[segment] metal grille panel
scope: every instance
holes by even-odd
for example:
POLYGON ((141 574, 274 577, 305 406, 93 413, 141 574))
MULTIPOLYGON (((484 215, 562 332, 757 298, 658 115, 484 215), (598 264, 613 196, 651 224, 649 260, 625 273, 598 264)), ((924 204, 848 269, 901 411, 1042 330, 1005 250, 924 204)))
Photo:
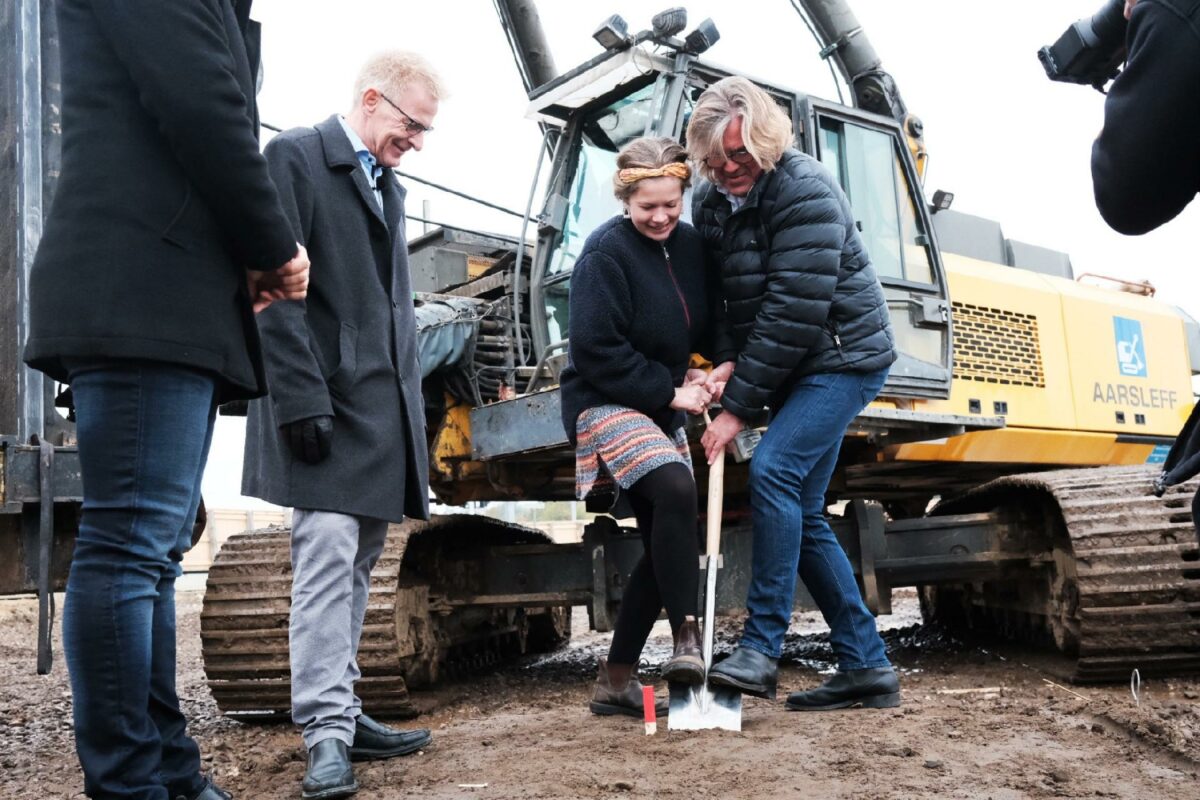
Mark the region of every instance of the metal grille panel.
POLYGON ((1045 382, 1039 343, 1037 316, 967 303, 952 302, 954 361, 953 374, 955 378, 993 384, 1044 388, 1045 382))

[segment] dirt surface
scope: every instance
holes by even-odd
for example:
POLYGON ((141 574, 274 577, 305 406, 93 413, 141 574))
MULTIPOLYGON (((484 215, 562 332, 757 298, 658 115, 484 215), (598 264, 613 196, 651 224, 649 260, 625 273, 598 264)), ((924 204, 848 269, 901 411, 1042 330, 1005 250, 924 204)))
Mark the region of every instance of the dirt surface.
MULTIPOLYGON (((797 615, 780 676, 781 702, 746 701, 743 732, 669 733, 663 720, 655 737, 644 736, 640 720, 592 717, 585 709, 596 656, 606 650, 608 636, 584 632, 587 617, 578 613, 569 649, 415 696, 425 714, 414 723, 434 730, 434 746, 419 755, 356 767, 362 798, 396 798, 908 798, 912 797, 1001 798, 1049 797, 1200 798, 1200 679, 1145 680, 1136 703, 1129 686, 1069 687, 1056 677, 1057 659, 1010 646, 967 642, 919 625, 913 596, 898 596, 897 615, 880 619, 892 657, 902 672, 904 704, 900 709, 803 714, 784 711, 781 693, 813 686, 830 667, 831 654, 820 624, 811 614, 797 615)), ((59 643, 52 675, 35 675, 36 602, 26 599, 0 599, 0 798, 82 798, 82 780, 73 750, 67 677, 59 643)), ((179 593, 180 691, 209 772, 240 800, 298 797, 305 759, 298 735, 289 725, 246 725, 222 718, 205 687, 200 658, 198 592, 179 593)), ((670 636, 661 622, 645 655, 651 676, 666 654, 670 636)), ((737 625, 724 623, 718 649, 729 650, 737 625)))

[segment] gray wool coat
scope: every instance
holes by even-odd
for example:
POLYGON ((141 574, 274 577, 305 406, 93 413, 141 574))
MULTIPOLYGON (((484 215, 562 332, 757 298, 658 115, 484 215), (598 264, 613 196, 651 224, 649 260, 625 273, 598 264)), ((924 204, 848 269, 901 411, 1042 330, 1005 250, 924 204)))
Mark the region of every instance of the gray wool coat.
POLYGON ((407 517, 428 519, 428 455, 403 207, 404 191, 390 170, 383 172, 384 210, 380 208, 350 142, 335 115, 312 128, 292 129, 273 138, 264 152, 297 238, 307 249, 312 264, 307 300, 275 303, 256 316, 264 350, 269 396, 252 402, 248 414, 242 492, 279 505, 359 515, 398 522, 407 517), (317 415, 333 415, 332 451, 326 460, 312 466, 292 457, 279 426, 317 415))

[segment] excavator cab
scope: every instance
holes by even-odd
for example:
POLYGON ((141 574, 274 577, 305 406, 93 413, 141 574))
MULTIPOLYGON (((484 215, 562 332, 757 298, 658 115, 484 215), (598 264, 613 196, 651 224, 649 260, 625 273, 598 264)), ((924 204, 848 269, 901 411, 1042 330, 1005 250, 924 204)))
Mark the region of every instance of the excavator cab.
MULTIPOLYGON (((532 273, 531 317, 535 352, 562 347, 569 331, 568 304, 571 271, 589 232, 622 209, 611 193, 611 179, 618 150, 631 139, 647 135, 682 137, 696 99, 706 87, 731 73, 701 63, 685 53, 656 54, 635 47, 597 58, 533 93, 531 115, 549 125, 561 126, 539 231, 539 240, 532 273)), ((951 323, 947 283, 915 164, 900 125, 892 118, 857 110, 757 81, 779 102, 793 120, 797 147, 822 161, 840 181, 858 218, 858 225, 883 284, 901 356, 892 370, 883 395, 900 398, 944 398, 949 395, 951 376, 951 323)), ((690 203, 686 203, 684 219, 690 219, 690 203)))

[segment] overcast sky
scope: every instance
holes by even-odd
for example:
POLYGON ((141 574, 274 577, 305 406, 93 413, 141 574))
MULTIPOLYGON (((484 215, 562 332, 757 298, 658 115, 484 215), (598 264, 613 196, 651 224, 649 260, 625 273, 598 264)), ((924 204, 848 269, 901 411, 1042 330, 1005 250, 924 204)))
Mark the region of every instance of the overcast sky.
MULTIPOLYGON (((930 160, 925 189, 953 191, 956 210, 1000 220, 1006 236, 1070 253, 1076 273, 1090 272, 1152 282, 1162 297, 1200 318, 1195 272, 1200 264, 1200 203, 1153 234, 1127 238, 1108 229, 1094 208, 1089 167, 1090 146, 1103 120, 1103 97, 1091 88, 1048 82, 1035 54, 1041 45, 1052 43, 1071 21, 1097 11, 1101 0, 1012 0, 984 3, 959 0, 854 0, 851 5, 886 68, 896 79, 909 110, 924 120, 930 160)), ((291 0, 255 0, 253 16, 264 23, 264 84, 259 100, 263 121, 283 127, 311 124, 350 107, 352 82, 365 55, 395 46, 422 52, 439 68, 450 88, 423 152, 406 154, 400 168, 520 211, 525 206, 539 146, 538 126, 525 118, 526 97, 491 0, 443 0, 418 4, 379 0, 340 0, 335 14, 327 4, 291 0)), ((712 16, 723 36, 704 59, 816 96, 837 99, 837 89, 816 44, 787 0, 675 2, 687 7, 690 25, 712 16)), ((621 13, 633 31, 649 27, 650 17, 670 2, 544 0, 538 6, 560 72, 601 52, 590 34, 608 14, 621 13)), ((205 498, 212 509, 237 506, 242 432, 237 421, 221 421, 205 481, 205 498)), ((516 220, 411 183, 407 210, 416 215, 427 198, 433 218, 516 235, 516 220)))

